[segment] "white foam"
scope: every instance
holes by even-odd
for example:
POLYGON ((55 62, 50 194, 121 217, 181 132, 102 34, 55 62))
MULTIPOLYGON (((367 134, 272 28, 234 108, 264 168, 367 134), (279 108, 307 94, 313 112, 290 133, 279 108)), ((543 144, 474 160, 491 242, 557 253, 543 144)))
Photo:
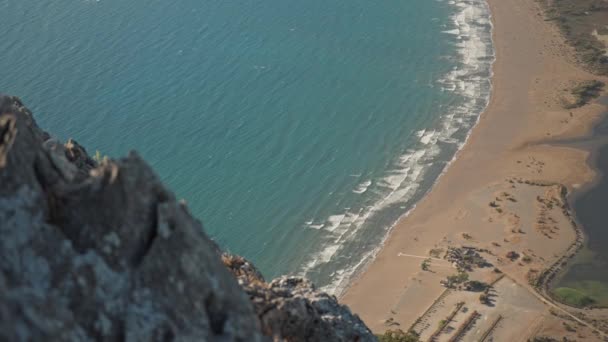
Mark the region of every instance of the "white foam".
POLYGON ((332 233, 336 228, 338 228, 347 215, 345 214, 339 214, 337 215, 331 215, 327 220, 327 226, 324 228, 332 233))
POLYGON ((434 137, 435 137, 436 133, 435 131, 428 131, 430 132, 426 132, 420 139, 420 142, 425 145, 427 145, 432 142, 434 137))
POLYGON ((460 31, 457 27, 456 29, 441 31, 444 33, 455 35, 460 35, 460 31))
MULTIPOLYGON (((447 108, 437 126, 420 130, 414 133, 419 142, 415 149, 409 149, 396 160, 395 166, 377 181, 367 180, 357 186, 352 192, 364 193, 373 187, 372 194, 381 193, 380 198, 371 206, 362 208, 355 214, 346 210, 342 213, 331 215, 320 225, 307 224, 311 229, 314 225, 328 234, 316 254, 312 255, 302 268, 302 275, 332 261, 344 247, 345 243, 355 241, 360 237, 360 231, 366 221, 376 213, 389 206, 397 205, 401 208, 421 190, 420 185, 433 163, 442 151, 439 142, 453 145, 459 151, 468 138, 467 134, 464 140, 453 135, 457 132, 470 129, 478 122, 480 114, 489 102, 491 90, 490 76, 494 55, 489 27, 491 26, 490 14, 486 0, 462 0, 448 2, 458 10, 452 17, 452 26, 444 32, 454 36, 454 42, 460 61, 459 66, 455 67, 438 81, 442 90, 457 93, 463 100, 460 105, 447 108)), ((332 274, 331 283, 324 287, 326 291, 338 295, 344 290, 352 277, 372 260, 385 242, 392 227, 388 228, 382 239, 382 243, 374 248, 365 252, 356 262, 335 270, 332 274)), ((456 156, 444 168, 439 178, 443 175, 456 156)), ((407 215, 416 205, 412 205, 403 216, 407 215)))
POLYGON ((358 185, 353 191, 353 192, 358 194, 362 194, 366 192, 370 185, 372 185, 372 181, 370 180, 366 180, 358 185))
POLYGON ((324 224, 307 224, 307 226, 313 229, 319 230, 323 228, 324 226, 324 224))

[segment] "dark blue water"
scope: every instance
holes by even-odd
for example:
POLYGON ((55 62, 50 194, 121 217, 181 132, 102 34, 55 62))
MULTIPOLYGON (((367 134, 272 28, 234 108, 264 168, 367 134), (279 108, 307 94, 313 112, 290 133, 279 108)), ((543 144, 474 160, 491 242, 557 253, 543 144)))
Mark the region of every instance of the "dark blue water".
POLYGON ((283 273, 305 273, 324 285, 341 283, 381 244, 391 224, 425 193, 466 137, 489 96, 489 71, 492 58, 489 18, 484 0, 450 3, 441 1, 297 0, 236 1, 84 0, 43 1, 37 0, 0 0, 2 35, 0 41, 0 91, 20 96, 35 114, 40 125, 61 139, 74 138, 91 151, 117 158, 135 148, 202 221, 208 233, 225 248, 253 260, 268 277, 283 273))

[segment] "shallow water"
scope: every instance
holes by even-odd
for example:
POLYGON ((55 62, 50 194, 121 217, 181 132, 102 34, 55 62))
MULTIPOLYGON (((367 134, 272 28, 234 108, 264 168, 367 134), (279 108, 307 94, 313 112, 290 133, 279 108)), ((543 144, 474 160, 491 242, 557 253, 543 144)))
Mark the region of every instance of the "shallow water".
MULTIPOLYGON (((597 304, 608 306, 608 248, 608 213, 605 208, 608 201, 608 157, 608 112, 602 122, 596 127, 592 136, 573 143, 593 151, 589 162, 599 171, 600 175, 596 182, 586 189, 582 190, 574 196, 572 206, 577 220, 580 224, 585 234, 585 244, 582 251, 571 261, 566 269, 559 277, 553 285, 554 288, 563 287, 569 287, 579 290, 596 298, 597 304)), ((608 104, 608 99, 604 99, 604 103, 608 104)))

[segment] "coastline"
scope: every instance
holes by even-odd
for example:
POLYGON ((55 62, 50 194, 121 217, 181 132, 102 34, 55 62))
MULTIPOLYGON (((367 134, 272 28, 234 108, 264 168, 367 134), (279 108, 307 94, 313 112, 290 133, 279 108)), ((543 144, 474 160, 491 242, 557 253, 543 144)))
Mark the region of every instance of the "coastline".
MULTIPOLYGON (((546 268, 565 254, 576 235, 567 218, 555 213, 555 231, 548 232, 536 222, 539 213, 553 215, 549 208, 540 208, 535 199, 556 189, 537 189, 524 182, 518 183, 513 179, 563 184, 570 192, 595 179, 595 173, 586 162, 589 152, 569 147, 538 144, 539 141, 588 135, 604 108, 597 103, 568 111, 561 106, 565 90, 572 80, 606 79, 588 73, 573 63, 572 50, 566 45, 556 27, 544 20, 538 4, 519 0, 488 0, 494 28, 493 37, 496 56, 492 79, 493 88, 490 103, 470 133, 466 143, 431 189, 409 214, 397 223, 376 257, 360 275, 353 280, 341 300, 361 316, 374 331, 379 332, 395 326, 404 330, 419 318, 444 290, 439 281, 455 271, 438 264, 434 273, 421 270, 420 258, 428 257, 431 250, 466 244, 489 250, 494 255, 487 257, 524 290, 534 291, 528 284, 531 271, 546 268), (488 201, 509 188, 515 203, 495 213, 488 205, 488 201), (511 250, 533 254, 531 264, 511 263, 504 261, 504 253, 511 250)), ((534 327, 552 326, 548 305, 541 302, 534 310, 543 320, 533 319, 509 336, 520 336, 534 327)))
MULTIPOLYGON (((604 245, 606 237, 602 234, 603 226, 600 222, 605 222, 602 208, 598 208, 597 205, 604 202, 601 198, 606 192, 606 177, 608 173, 607 163, 608 157, 608 98, 604 97, 598 101, 607 106, 602 118, 594 127, 593 132, 587 137, 564 142, 565 144, 578 147, 589 152, 587 163, 594 171, 597 176, 590 182, 585 184, 568 195, 568 202, 571 203, 574 224, 581 228, 584 235, 584 239, 579 251, 556 270, 552 280, 548 280, 544 290, 552 292, 548 294, 555 298, 554 291, 559 288, 569 287, 574 284, 589 281, 598 281, 598 285, 605 286, 607 280, 600 275, 605 274, 605 266, 599 265, 607 259, 598 246, 604 245)), ((589 307, 604 309, 608 309, 605 294, 601 294, 589 307)))
POLYGON ((489 104, 491 93, 492 65, 495 59, 491 31, 491 16, 486 0, 450 2, 444 5, 450 8, 449 22, 442 23, 440 34, 445 35, 454 53, 441 57, 452 60, 451 68, 434 81, 437 87, 453 99, 441 105, 436 118, 427 126, 417 128, 413 136, 407 139, 412 141, 378 177, 366 177, 366 181, 359 184, 353 192, 359 194, 369 192, 379 195, 373 202, 362 208, 345 207, 343 211, 335 212, 326 219, 306 222, 307 228, 327 230, 335 235, 330 243, 322 244, 318 251, 310 255, 297 274, 312 277, 322 269, 330 277, 330 281, 316 279, 324 290, 339 297, 349 285, 349 281, 367 267, 384 244, 394 226, 404 217, 415 208, 417 204, 432 188, 437 179, 441 177, 467 141, 473 128, 489 104))

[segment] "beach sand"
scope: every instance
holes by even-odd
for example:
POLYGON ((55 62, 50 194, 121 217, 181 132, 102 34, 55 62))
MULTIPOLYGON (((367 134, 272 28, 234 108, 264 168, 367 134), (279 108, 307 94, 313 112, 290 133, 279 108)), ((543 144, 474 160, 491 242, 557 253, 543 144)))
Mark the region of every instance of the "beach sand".
MULTIPOLYGON (((416 329, 426 339, 452 309, 454 302, 462 301, 482 315, 463 340, 479 340, 485 331, 497 340, 521 340, 540 333, 554 334, 589 340, 603 336, 584 321, 578 322, 560 307, 546 300, 528 284, 543 270, 574 250, 580 238, 565 205, 561 190, 562 186, 571 191, 593 180, 595 173, 586 163, 588 152, 567 147, 550 145, 551 139, 582 136, 589 133, 604 109, 600 104, 591 104, 575 109, 564 109, 564 101, 568 101, 569 91, 577 82, 594 79, 606 80, 588 73, 576 64, 572 49, 565 44, 558 30, 550 21, 546 21, 538 4, 529 0, 489 0, 494 28, 493 33, 495 53, 492 99, 466 143, 446 172, 410 214, 399 221, 375 259, 352 283, 341 299, 376 332, 399 328, 405 331, 417 324, 416 329), (459 247, 465 245, 489 250, 483 256, 505 275, 496 285, 496 305, 479 307, 478 296, 465 291, 451 291, 446 295, 440 281, 457 272, 447 261, 430 260, 430 271, 422 271, 421 263, 434 248, 435 254, 445 252, 449 246, 459 247), (510 250, 528 258, 511 261, 505 257, 510 250), (564 321, 576 325, 575 332, 565 329, 564 321)), ((488 271, 471 273, 471 278, 491 282, 497 273, 488 271)), ((454 331, 467 318, 458 314, 451 324, 454 331)))

